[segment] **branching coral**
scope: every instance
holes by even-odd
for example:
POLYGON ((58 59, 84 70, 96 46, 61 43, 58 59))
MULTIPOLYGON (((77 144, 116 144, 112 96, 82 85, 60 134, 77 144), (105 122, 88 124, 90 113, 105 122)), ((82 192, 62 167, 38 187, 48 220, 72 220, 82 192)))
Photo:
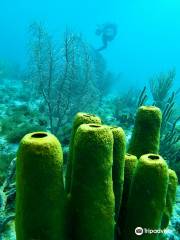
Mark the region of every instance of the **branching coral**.
POLYGON ((163 104, 166 99, 168 96, 169 92, 172 87, 174 79, 176 74, 175 70, 171 70, 166 74, 161 74, 153 78, 149 81, 151 93, 153 97, 154 102, 154 106, 155 105, 161 108, 163 107, 163 104))
POLYGON ((145 85, 139 96, 138 100, 137 107, 139 107, 146 104, 144 103, 146 102, 148 97, 147 96, 146 90, 147 90, 145 85))
POLYGON ((167 129, 169 130, 164 131, 162 135, 161 134, 160 148, 160 152, 164 157, 168 163, 168 164, 171 168, 176 170, 178 177, 180 177, 180 173, 179 169, 180 165, 179 161, 180 159, 180 149, 178 143, 179 145, 180 139, 180 133, 177 127, 176 127, 178 122, 180 119, 180 117, 178 117, 174 122, 170 128, 167 129))
POLYGON ((46 106, 45 111, 47 112, 51 132, 57 135, 60 131, 60 127, 66 125, 72 118, 77 111, 92 111, 100 102, 102 98, 107 92, 109 76, 105 65, 101 55, 95 53, 93 49, 82 39, 82 37, 69 31, 65 31, 63 44, 58 48, 52 38, 42 25, 36 24, 31 25, 30 50, 30 60, 28 77, 30 77, 29 82, 30 83, 28 87, 32 89, 32 97, 42 98, 46 106))
POLYGON ((163 110, 162 116, 163 120, 162 118, 161 134, 162 133, 165 131, 171 117, 174 111, 175 99, 175 92, 172 92, 171 96, 170 96, 165 104, 165 106, 163 110))

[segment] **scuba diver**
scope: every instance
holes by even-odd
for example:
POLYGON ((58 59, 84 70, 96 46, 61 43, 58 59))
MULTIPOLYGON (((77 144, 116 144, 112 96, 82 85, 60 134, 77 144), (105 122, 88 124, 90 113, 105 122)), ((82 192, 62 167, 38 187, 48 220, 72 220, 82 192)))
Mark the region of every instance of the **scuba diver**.
POLYGON ((95 33, 97 34, 95 35, 101 36, 102 41, 103 45, 98 49, 97 50, 97 51, 101 51, 107 48, 109 42, 113 40, 117 34, 117 25, 113 23, 105 23, 107 24, 99 25, 98 24, 98 28, 97 28, 95 33))

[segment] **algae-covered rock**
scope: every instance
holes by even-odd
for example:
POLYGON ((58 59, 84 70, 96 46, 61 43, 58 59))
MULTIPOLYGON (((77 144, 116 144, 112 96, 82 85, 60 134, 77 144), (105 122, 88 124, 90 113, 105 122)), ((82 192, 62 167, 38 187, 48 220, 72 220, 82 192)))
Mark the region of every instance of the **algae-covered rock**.
POLYGON ((123 231, 126 217, 127 206, 128 198, 132 181, 133 177, 133 175, 135 171, 137 164, 138 160, 136 156, 132 155, 127 153, 125 156, 125 163, 124 174, 124 178, 123 193, 122 200, 119 217, 118 218, 118 225, 120 229, 121 234, 122 232, 123 231))
POLYGON ((51 134, 44 132, 38 132, 34 133, 28 134, 21 140, 17 156, 16 183, 16 187, 17 191, 16 196, 16 234, 17 240, 28 240, 32 239, 55 240, 64 239, 64 196, 65 195, 64 191, 62 169, 63 160, 61 146, 58 140, 51 134))
POLYGON ((172 215, 174 203, 175 203, 176 195, 176 191, 178 183, 178 179, 176 174, 173 170, 169 169, 169 178, 168 189, 166 199, 166 206, 163 213, 163 216, 161 224, 161 228, 164 229, 168 227, 169 222, 172 215))
POLYGON ((123 240, 131 239, 135 240, 139 239, 148 240, 158 240, 158 234, 147 234, 145 233, 140 236, 135 234, 135 229, 138 227, 149 229, 153 229, 159 230, 161 226, 161 221, 166 202, 166 198, 168 183, 169 174, 168 173, 168 168, 166 162, 159 155, 151 154, 147 154, 140 157, 133 178, 127 205, 127 213, 125 227, 123 233, 123 240))
POLYGON ((69 196, 70 200, 72 231, 72 240, 113 240, 114 236, 114 229, 115 221, 114 223, 115 202, 113 190, 112 174, 113 154, 113 135, 109 127, 92 124, 83 124, 77 130, 74 141, 74 154, 73 165, 72 184, 71 191, 69 196))
POLYGON ((138 157, 138 158, 145 154, 151 153, 156 154, 160 153, 159 152, 160 136, 160 132, 161 122, 162 118, 160 109, 154 106, 141 106, 138 110, 136 115, 134 128, 133 130, 132 137, 131 137, 128 149, 128 153, 132 154, 138 157))
POLYGON ((98 116, 91 114, 80 112, 78 113, 77 113, 74 119, 72 132, 71 137, 71 139, 69 149, 69 158, 67 166, 65 186, 66 192, 69 193, 71 187, 72 169, 73 154, 73 150, 74 140, 75 134, 78 128, 81 124, 88 124, 92 123, 97 124, 101 124, 101 120, 98 116))
POLYGON ((124 165, 125 159, 126 143, 126 139, 125 134, 122 128, 118 127, 112 127, 110 128, 113 134, 114 141, 113 148, 113 166, 112 171, 113 185, 113 189, 115 197, 115 220, 117 221, 121 204, 123 188, 124 178, 124 165))

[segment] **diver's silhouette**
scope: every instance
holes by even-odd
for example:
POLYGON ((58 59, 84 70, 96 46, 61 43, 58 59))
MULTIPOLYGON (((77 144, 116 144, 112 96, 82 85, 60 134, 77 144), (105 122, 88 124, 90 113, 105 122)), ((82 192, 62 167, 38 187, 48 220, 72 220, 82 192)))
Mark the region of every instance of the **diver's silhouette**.
POLYGON ((103 45, 98 49, 97 50, 97 51, 101 51, 107 48, 108 44, 108 42, 112 41, 115 37, 117 34, 117 28, 116 24, 111 23, 107 23, 107 24, 100 25, 96 30, 96 35, 101 36, 103 45))

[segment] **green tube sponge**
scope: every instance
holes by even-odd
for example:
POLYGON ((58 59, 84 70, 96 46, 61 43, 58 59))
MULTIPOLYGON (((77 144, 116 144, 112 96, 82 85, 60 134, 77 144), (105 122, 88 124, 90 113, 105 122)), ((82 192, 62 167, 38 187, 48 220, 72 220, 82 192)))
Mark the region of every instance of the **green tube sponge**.
POLYGON ((153 154, 147 154, 142 156, 139 160, 133 177, 129 196, 127 205, 126 220, 125 227, 124 227, 122 240, 132 239, 135 240, 141 239, 146 240, 158 240, 158 234, 144 234, 140 236, 135 234, 135 230, 138 226, 144 229, 155 229, 160 230, 161 226, 161 221, 166 202, 166 198, 168 183, 169 174, 168 173, 168 168, 166 163, 161 156, 153 154))
POLYGON ((160 109, 154 106, 142 106, 138 109, 135 120, 135 125, 133 130, 132 137, 131 137, 128 149, 128 153, 135 155, 138 158, 145 154, 151 153, 156 154, 158 154, 159 150, 160 138, 160 134, 161 120, 162 118, 160 109))
POLYGON ((117 221, 119 214, 120 207, 122 198, 123 187, 124 179, 124 165, 125 157, 126 145, 126 141, 125 134, 122 128, 118 127, 110 127, 111 131, 112 131, 114 140, 113 151, 113 166, 112 171, 113 185, 113 189, 115 197, 115 221, 117 221))
POLYGON ((118 224, 121 234, 124 228, 124 224, 126 216, 127 207, 127 203, 130 190, 131 184, 133 177, 133 175, 135 171, 137 164, 138 160, 136 156, 132 155, 127 153, 125 156, 125 160, 124 177, 124 184, 123 191, 122 202, 120 212, 118 219, 118 224))
POLYGON ((163 216, 161 224, 161 228, 164 229, 168 227, 169 222, 172 215, 173 210, 173 206, 175 202, 177 186, 178 184, 178 179, 176 174, 173 170, 169 169, 169 178, 168 189, 166 199, 166 206, 164 210, 163 216))
POLYGON ((115 223, 114 219, 115 203, 113 188, 112 175, 113 153, 113 135, 109 127, 92 124, 83 124, 77 130, 74 141, 74 151, 73 168, 71 192, 69 193, 72 224, 72 240, 113 240, 114 236, 114 227, 115 223))
POLYGON ((16 184, 17 191, 16 192, 16 240, 23 240, 37 239, 50 240, 57 240, 61 239, 64 240, 64 205, 65 195, 63 183, 63 175, 62 170, 63 160, 61 146, 58 140, 51 134, 44 132, 34 132, 36 133, 27 134, 21 141, 17 155, 16 184))
POLYGON ((74 119, 73 125, 73 129, 72 131, 70 144, 69 151, 69 155, 66 174, 65 188, 67 193, 69 193, 71 187, 72 169, 73 148, 74 142, 74 137, 76 132, 78 128, 81 124, 88 124, 92 123, 97 124, 101 124, 101 119, 95 115, 81 112, 77 113, 74 119))

